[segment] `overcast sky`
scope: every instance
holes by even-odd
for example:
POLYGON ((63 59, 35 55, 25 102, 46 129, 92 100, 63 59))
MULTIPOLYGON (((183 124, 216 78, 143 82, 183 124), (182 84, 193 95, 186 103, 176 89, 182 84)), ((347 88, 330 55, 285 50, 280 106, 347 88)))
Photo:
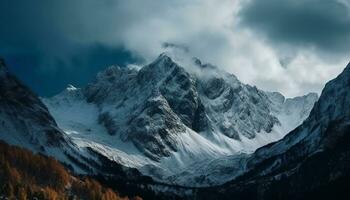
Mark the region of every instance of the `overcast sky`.
POLYGON ((62 0, 58 1, 36 0, 0 0, 0 26, 0 55, 5 58, 12 71, 41 95, 45 96, 54 94, 61 90, 69 83, 82 86, 92 79, 98 71, 112 64, 126 65, 135 63, 140 65, 151 61, 167 48, 181 48, 191 55, 199 58, 205 62, 209 62, 236 75, 242 81, 270 91, 279 91, 287 96, 301 95, 310 92, 320 92, 325 82, 339 74, 350 60, 350 0, 145 0, 62 0))

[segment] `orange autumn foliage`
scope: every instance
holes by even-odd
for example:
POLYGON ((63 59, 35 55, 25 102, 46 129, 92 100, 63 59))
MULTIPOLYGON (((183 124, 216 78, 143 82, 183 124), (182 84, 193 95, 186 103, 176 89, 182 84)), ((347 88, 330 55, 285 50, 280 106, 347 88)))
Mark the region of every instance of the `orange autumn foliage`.
POLYGON ((97 181, 88 178, 80 179, 73 176, 56 160, 42 155, 32 153, 32 152, 19 147, 11 146, 0 140, 0 197, 7 197, 10 199, 16 199, 23 200, 27 199, 50 200, 86 199, 93 200, 128 200, 128 198, 121 197, 112 190, 104 187, 97 181))

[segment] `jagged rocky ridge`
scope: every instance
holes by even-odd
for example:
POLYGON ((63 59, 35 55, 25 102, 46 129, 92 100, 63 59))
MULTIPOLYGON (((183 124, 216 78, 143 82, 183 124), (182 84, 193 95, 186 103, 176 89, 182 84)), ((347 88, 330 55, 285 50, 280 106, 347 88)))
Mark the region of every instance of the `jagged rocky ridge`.
POLYGON ((347 199, 350 176, 350 101, 350 63, 339 76, 326 84, 318 101, 313 108, 309 116, 303 123, 281 140, 258 149, 255 153, 248 157, 240 160, 243 170, 237 172, 239 176, 230 182, 218 187, 199 190, 196 197, 199 199, 210 199, 214 197, 217 199, 230 199, 234 198, 241 199, 330 199, 334 198, 343 199, 347 199))
POLYGON ((251 153, 257 148, 279 139, 302 122, 308 115, 317 98, 317 94, 309 94, 305 96, 291 99, 287 99, 278 93, 265 92, 256 88, 242 83, 233 75, 222 71, 210 64, 202 64, 199 60, 195 60, 190 66, 177 61, 173 61, 168 55, 162 54, 152 63, 143 67, 139 70, 124 67, 112 66, 97 75, 96 80, 83 89, 78 89, 71 86, 65 91, 54 97, 44 101, 62 129, 66 132, 79 147, 89 147, 112 160, 127 166, 135 167, 157 179, 171 183, 186 185, 206 185, 222 183, 236 175, 231 173, 231 157, 246 153, 251 153), (216 158, 226 160, 211 166, 204 163, 215 162, 216 158), (202 162, 204 166, 195 165, 202 162), (215 178, 218 172, 220 178, 215 178))

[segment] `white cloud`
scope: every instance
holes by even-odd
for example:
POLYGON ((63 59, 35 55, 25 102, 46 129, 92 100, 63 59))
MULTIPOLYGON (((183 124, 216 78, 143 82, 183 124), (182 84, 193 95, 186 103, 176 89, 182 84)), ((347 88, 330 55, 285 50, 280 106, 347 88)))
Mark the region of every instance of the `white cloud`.
POLYGON ((192 55, 199 58, 203 61, 212 63, 234 74, 245 83, 256 85, 264 90, 279 91, 288 96, 300 95, 312 91, 320 92, 325 82, 332 78, 344 68, 347 63, 347 58, 335 55, 323 55, 314 49, 291 49, 272 45, 260 35, 238 25, 239 19, 237 13, 242 5, 243 0, 179 0, 175 1, 155 0, 142 0, 113 1, 109 0, 99 1, 87 0, 83 2, 77 1, 72 1, 71 5, 65 13, 69 18, 62 28, 67 31, 68 39, 77 43, 99 43, 112 46, 121 45, 149 62, 159 55, 164 50, 161 45, 166 42, 188 46, 192 55), (282 67, 281 60, 288 58, 288 63, 282 67))

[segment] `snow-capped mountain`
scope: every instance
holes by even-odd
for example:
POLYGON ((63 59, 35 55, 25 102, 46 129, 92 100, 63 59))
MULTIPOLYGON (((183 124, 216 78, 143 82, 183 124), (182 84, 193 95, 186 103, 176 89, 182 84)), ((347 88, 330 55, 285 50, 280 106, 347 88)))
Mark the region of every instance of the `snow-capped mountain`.
POLYGON ((203 187, 224 184, 220 186, 198 189, 180 187, 183 193, 197 199, 230 199, 236 197, 240 199, 281 199, 327 197, 323 195, 345 191, 344 181, 350 178, 350 147, 349 143, 350 117, 350 63, 337 78, 327 83, 319 99, 312 93, 301 97, 289 98, 274 92, 266 92, 240 82, 236 77, 209 64, 202 64, 198 59, 190 63, 174 59, 162 53, 154 62, 139 69, 111 66, 97 75, 96 80, 84 88, 80 89, 70 85, 61 93, 42 102, 38 97, 9 73, 3 61, 0 59, 0 139, 12 144, 20 146, 55 157, 74 169, 78 173, 91 174, 113 175, 118 184, 131 186, 138 190, 157 192, 176 192, 180 188, 171 184, 203 187), (138 171, 130 168, 136 168, 144 174, 170 185, 161 184, 141 175, 138 171))
POLYGON ((300 97, 288 99, 278 93, 266 92, 242 83, 233 75, 225 72, 210 64, 203 64, 198 60, 194 60, 190 63, 179 60, 174 60, 165 54, 161 54, 154 62, 139 69, 111 66, 97 75, 96 80, 86 87, 81 89, 70 86, 63 92, 49 99, 44 99, 44 102, 62 130, 66 133, 79 148, 88 147, 113 161, 129 167, 134 167, 160 181, 182 185, 197 186, 219 184, 229 180, 237 175, 231 165, 241 159, 231 159, 237 156, 244 157, 262 146, 280 139, 300 124, 308 115, 318 97, 313 93, 300 97))
POLYGON ((178 192, 193 199, 299 199, 332 198, 331 194, 347 193, 347 180, 350 180, 350 140, 349 136, 350 124, 350 63, 338 77, 327 83, 319 99, 316 94, 312 93, 301 97, 286 98, 280 93, 263 91, 240 82, 235 76, 225 72, 210 64, 203 64, 197 59, 187 62, 162 54, 153 62, 140 69, 112 66, 98 74, 95 81, 81 89, 70 85, 61 93, 49 99, 41 99, 9 73, 4 61, 0 59, 0 140, 48 155, 53 156, 78 173, 94 175, 102 175, 117 185, 139 191, 154 193, 176 195, 178 192), (156 182, 146 176, 141 176, 140 172, 166 184, 156 182), (192 187, 179 187, 171 184, 180 185, 192 187))
POLYGON ((201 190, 198 194, 198 199, 210 199, 214 197, 218 199, 231 199, 233 198, 258 199, 329 199, 334 198, 334 194, 338 194, 340 199, 348 199, 341 194, 348 194, 348 183, 350 176, 350 111, 350 63, 341 74, 336 78, 327 83, 319 99, 316 103, 307 119, 299 126, 280 141, 267 145, 259 149, 252 155, 242 158, 238 158, 240 166, 234 173, 238 174, 236 179, 222 186, 207 190, 201 190))

